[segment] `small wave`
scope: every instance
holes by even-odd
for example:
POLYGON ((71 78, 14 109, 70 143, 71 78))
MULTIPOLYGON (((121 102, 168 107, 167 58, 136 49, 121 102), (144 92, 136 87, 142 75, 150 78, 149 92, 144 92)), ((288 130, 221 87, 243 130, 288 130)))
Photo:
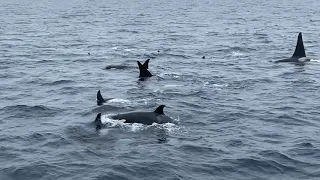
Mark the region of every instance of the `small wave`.
POLYGON ((302 142, 304 143, 300 143, 296 145, 296 146, 304 148, 313 148, 314 147, 312 143, 308 142, 302 142))
POLYGON ((4 171, 5 173, 8 177, 8 179, 54 179, 56 174, 65 174, 66 172, 65 168, 62 167, 57 165, 49 164, 45 162, 39 161, 37 161, 30 164, 25 164, 23 163, 18 165, 10 166, 11 167, 5 169, 4 171))
POLYGON ((162 94, 180 94, 180 92, 178 91, 176 91, 172 89, 156 89, 152 92, 162 94))
POLYGON ((240 147, 244 145, 244 143, 239 139, 234 139, 227 141, 227 146, 230 147, 240 147))
POLYGON ((248 89, 253 88, 253 86, 260 80, 254 79, 246 79, 242 80, 238 80, 228 83, 228 88, 233 89, 248 89))
POLYGON ((60 147, 63 145, 67 145, 71 143, 67 140, 60 134, 48 132, 36 132, 26 136, 20 137, 24 139, 22 139, 28 146, 33 145, 39 144, 44 147, 54 147, 52 148, 60 147))
POLYGON ((189 59, 193 57, 191 56, 184 55, 182 54, 178 54, 166 53, 163 55, 171 57, 185 59, 189 59))
POLYGON ((43 85, 53 86, 65 84, 74 83, 74 81, 70 80, 59 80, 49 83, 44 83, 43 85))
POLYGON ((319 162, 316 160, 320 158, 320 153, 319 148, 318 148, 311 143, 309 142, 305 142, 297 144, 296 144, 291 148, 289 149, 288 153, 293 155, 295 157, 304 157, 298 159, 303 159, 307 162, 305 163, 311 163, 315 166, 320 166, 319 162))
MULTIPOLYGON (((16 152, 16 150, 15 152, 13 148, 6 146, 0 146, 0 154, 1 162, 4 162, 2 161, 6 162, 6 161, 8 162, 13 160, 14 159, 19 157, 19 153, 16 152)), ((1 178, 1 174, 0 176, 1 178)))
POLYGON ((138 31, 126 29, 120 29, 116 31, 119 32, 123 32, 136 34, 139 33, 138 31))
POLYGON ((282 120, 282 123, 288 125, 299 125, 303 126, 308 125, 313 126, 315 125, 307 120, 305 120, 296 116, 291 115, 287 114, 284 114, 277 117, 281 120, 282 120))
MULTIPOLYGON (((289 157, 289 155, 287 155, 281 152, 274 150, 267 150, 259 153, 259 155, 270 160, 278 162, 280 165, 280 162, 283 166, 290 167, 304 166, 313 165, 309 162, 304 162, 300 160, 296 159, 292 158, 294 157, 289 157)), ((316 165, 315 163, 314 165, 316 165)))
POLYGON ((179 147, 179 149, 183 152, 189 152, 195 154, 212 154, 210 155, 214 154, 216 156, 220 156, 222 154, 226 154, 226 152, 222 150, 211 147, 206 146, 202 146, 190 144, 186 144, 179 147))
POLYGON ((55 115, 60 112, 61 112, 61 109, 56 108, 52 108, 41 105, 32 106, 24 105, 17 105, 13 106, 7 106, 0 110, 1 113, 2 111, 2 114, 7 114, 11 117, 19 118, 34 117, 51 117, 55 115))
POLYGON ((130 69, 134 69, 138 67, 136 67, 125 65, 109 65, 104 68, 102 69, 109 70, 119 70, 130 69))

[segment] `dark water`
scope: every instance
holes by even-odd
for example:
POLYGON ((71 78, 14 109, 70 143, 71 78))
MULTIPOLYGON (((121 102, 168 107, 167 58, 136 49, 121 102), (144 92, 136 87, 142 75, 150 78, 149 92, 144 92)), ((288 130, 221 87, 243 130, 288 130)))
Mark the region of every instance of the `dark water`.
POLYGON ((238 1, 234 0, 218 1, 203 0, 197 1, 139 1, 73 0, 69 1, 39 0, 1 0, 0 5, 0 173, 0 179, 193 179, 197 180, 220 179, 320 179, 320 112, 320 63, 319 58, 320 16, 319 12, 320 2, 316 0, 270 1, 238 1), (147 126, 136 124, 130 125, 109 120, 106 115, 133 110, 152 110, 160 104, 166 104, 165 113, 175 119, 176 124, 155 125, 147 126), (276 64, 269 62, 292 56, 298 32, 302 32, 307 55, 314 60, 304 65, 276 64), (137 60, 143 61, 150 58, 149 69, 155 76, 146 81, 138 81, 138 68, 103 70, 106 65, 127 65, 135 68, 137 60), (103 112, 107 127, 97 133, 92 123, 98 112, 103 112), (103 107, 96 107, 96 92, 100 89, 105 98, 116 98, 103 107))

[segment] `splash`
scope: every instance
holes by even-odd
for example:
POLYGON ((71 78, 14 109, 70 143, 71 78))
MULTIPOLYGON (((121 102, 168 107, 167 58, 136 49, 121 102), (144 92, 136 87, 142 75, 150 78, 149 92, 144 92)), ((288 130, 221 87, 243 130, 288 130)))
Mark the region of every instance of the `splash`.
MULTIPOLYGON (((125 120, 115 120, 111 118, 114 114, 107 114, 101 116, 101 121, 106 128, 103 129, 112 128, 118 128, 131 132, 136 132, 147 131, 155 129, 159 129, 164 130, 169 133, 175 132, 179 130, 181 128, 180 127, 173 123, 169 123, 161 124, 154 123, 151 125, 146 125, 139 123, 125 123, 125 120)), ((175 122, 179 122, 179 117, 178 119, 174 119, 175 122)))
POLYGON ((318 59, 310 59, 310 61, 315 62, 320 62, 320 60, 318 59))
POLYGON ((164 85, 164 88, 172 88, 179 87, 183 87, 183 85, 172 84, 171 84, 164 85))
POLYGON ((130 100, 122 99, 114 98, 116 99, 112 99, 107 102, 114 103, 119 103, 123 104, 127 103, 128 104, 132 102, 130 100))
POLYGON ((233 57, 239 57, 245 55, 239 51, 233 51, 232 54, 233 57))

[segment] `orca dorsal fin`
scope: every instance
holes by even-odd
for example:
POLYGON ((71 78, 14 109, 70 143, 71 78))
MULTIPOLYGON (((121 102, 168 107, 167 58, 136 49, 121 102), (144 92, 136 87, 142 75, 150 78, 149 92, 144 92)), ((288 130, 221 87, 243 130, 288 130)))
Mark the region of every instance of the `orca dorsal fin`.
POLYGON ((139 77, 151 77, 152 75, 138 60, 137 62, 139 67, 139 71, 140 71, 139 77))
POLYGON ((159 108, 158 106, 154 112, 158 114, 164 114, 163 110, 165 106, 166 105, 160 105, 159 108))
POLYGON ((95 122, 98 123, 102 122, 101 121, 101 113, 97 114, 97 115, 95 119, 95 122))
POLYGON ((101 115, 101 113, 99 113, 96 117, 94 123, 95 121, 96 129, 96 130, 100 130, 102 126, 101 115))
POLYGON ((99 105, 99 106, 106 102, 102 96, 100 92, 100 89, 97 93, 97 105, 99 105))
POLYGON ((298 58, 302 57, 306 57, 304 46, 302 38, 302 33, 300 32, 298 36, 297 42, 296 46, 295 51, 292 57, 300 57, 298 58))
POLYGON ((149 60, 151 59, 148 59, 144 62, 143 67, 146 67, 144 68, 148 69, 149 60))

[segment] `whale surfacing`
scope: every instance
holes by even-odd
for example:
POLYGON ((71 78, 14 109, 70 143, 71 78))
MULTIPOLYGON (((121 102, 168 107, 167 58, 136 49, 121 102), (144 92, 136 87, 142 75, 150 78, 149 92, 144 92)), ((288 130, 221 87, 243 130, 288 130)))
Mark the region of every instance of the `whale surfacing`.
POLYGON ((157 107, 155 111, 151 112, 131 112, 119 114, 113 116, 110 118, 117 120, 125 120, 125 123, 140 123, 148 125, 150 125, 154 123, 162 124, 164 123, 168 123, 173 121, 174 120, 164 114, 163 110, 165 106, 166 105, 159 105, 161 106, 157 107))
MULTIPOLYGON (((131 112, 123 113, 111 116, 110 118, 116 120, 123 120, 124 123, 139 123, 147 125, 151 125, 154 123, 162 124, 167 123, 172 123, 173 121, 173 119, 168 116, 164 114, 163 110, 165 106, 166 105, 159 105, 161 106, 157 107, 155 111, 149 112, 141 112, 139 111, 135 112, 131 112)), ((97 129, 101 128, 102 125, 101 120, 101 113, 99 113, 96 118, 95 120, 96 126, 97 129)))
POLYGON ((300 32, 298 36, 296 47, 294 53, 291 58, 284 59, 280 60, 274 62, 276 63, 285 62, 291 62, 302 63, 308 61, 310 61, 310 58, 307 58, 306 55, 304 46, 302 37, 302 33, 300 32))

